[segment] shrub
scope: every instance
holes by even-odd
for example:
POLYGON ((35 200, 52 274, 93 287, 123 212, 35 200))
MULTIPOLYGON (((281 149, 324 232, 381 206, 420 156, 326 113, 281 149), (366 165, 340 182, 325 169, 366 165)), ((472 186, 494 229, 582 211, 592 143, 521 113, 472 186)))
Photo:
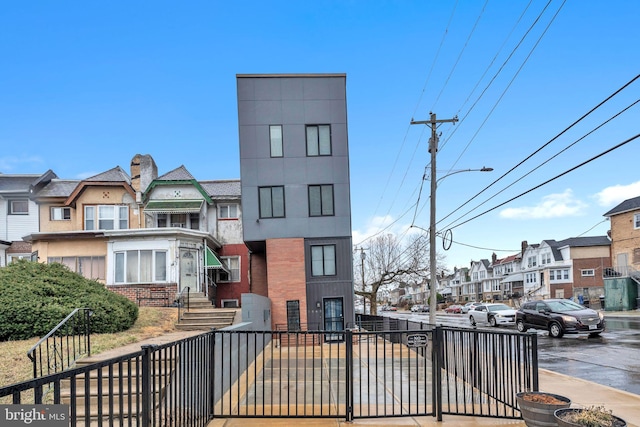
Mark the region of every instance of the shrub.
POLYGON ((125 297, 109 291, 99 282, 87 279, 71 271, 65 266, 59 263, 45 264, 21 260, 0 269, 0 337, 0 341, 25 339, 45 335, 76 308, 88 308, 92 310, 91 325, 92 333, 111 333, 126 330, 132 326, 138 315, 138 307, 125 297))

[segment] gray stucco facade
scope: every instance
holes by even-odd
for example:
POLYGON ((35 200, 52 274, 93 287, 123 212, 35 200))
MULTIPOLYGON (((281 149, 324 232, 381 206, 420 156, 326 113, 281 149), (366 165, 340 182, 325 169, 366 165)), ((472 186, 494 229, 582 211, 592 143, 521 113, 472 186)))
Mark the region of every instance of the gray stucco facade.
MULTIPOLYGON (((305 74, 249 75, 237 75, 237 86, 244 241, 253 253, 264 253, 268 239, 305 238, 305 269, 307 300, 307 323, 322 323, 323 298, 343 298, 345 325, 353 320, 353 299, 349 165, 346 100, 346 74, 305 74), (312 276, 310 250, 314 242, 335 245, 337 259, 334 275, 312 276), (320 202, 311 195, 322 191, 322 212, 314 211, 314 201, 319 207, 320 202), (320 154, 312 151, 315 144, 319 146, 320 154), (316 134, 319 142, 313 142, 316 134)), ((265 254, 267 266, 269 270, 268 254, 265 254)), ((268 288, 273 288, 274 284, 268 283, 268 288)))

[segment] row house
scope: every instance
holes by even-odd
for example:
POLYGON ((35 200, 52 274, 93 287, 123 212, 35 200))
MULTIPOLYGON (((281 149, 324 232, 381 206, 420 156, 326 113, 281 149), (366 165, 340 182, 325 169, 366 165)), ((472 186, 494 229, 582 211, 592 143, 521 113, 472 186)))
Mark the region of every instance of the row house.
POLYGON ((241 269, 248 264, 248 252, 242 241, 240 181, 197 181, 183 165, 159 177, 154 159, 148 155, 135 155, 130 164, 131 177, 119 166, 83 180, 65 180, 53 178, 40 187, 31 189, 31 200, 36 204, 39 215, 39 230, 28 235, 23 239, 31 244, 32 257, 40 262, 59 262, 89 279, 97 280, 113 291, 124 295, 142 305, 169 305, 180 292, 201 292, 207 294, 215 306, 238 306, 241 293, 249 291, 248 274, 241 269))
MULTIPOLYGON (((524 277, 521 271, 521 266, 522 260, 521 253, 517 253, 500 259, 493 253, 492 257, 493 273, 494 277, 500 279, 500 293, 502 293, 502 299, 518 298, 523 295, 523 281, 524 277)), ((495 299, 496 292, 493 297, 495 299)))
POLYGON ((465 294, 470 298, 469 301, 479 301, 484 299, 483 296, 485 284, 492 275, 492 270, 490 262, 486 259, 482 259, 478 261, 471 261, 470 269, 469 273, 470 277, 470 282, 465 283, 465 294))

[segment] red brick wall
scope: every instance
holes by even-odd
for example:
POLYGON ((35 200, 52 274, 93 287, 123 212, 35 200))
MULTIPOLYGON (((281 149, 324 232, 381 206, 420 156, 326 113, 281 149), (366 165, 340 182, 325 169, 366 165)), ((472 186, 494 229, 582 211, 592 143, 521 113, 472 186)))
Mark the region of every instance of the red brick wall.
POLYGON ((174 283, 170 284, 147 284, 125 285, 113 285, 107 286, 107 289, 124 296, 140 306, 152 306, 161 307, 171 305, 175 299, 177 291, 177 284, 174 283))
POLYGON ((304 239, 298 238, 291 239, 271 239, 266 241, 268 295, 272 303, 272 326, 287 323, 286 301, 299 300, 300 304, 300 324, 307 324, 307 314, 304 248, 304 239))
POLYGON ((249 257, 247 247, 243 244, 233 244, 231 245, 225 245, 218 251, 218 255, 222 257, 233 256, 240 256, 240 282, 221 283, 217 283, 215 307, 222 307, 222 299, 237 299, 240 306, 241 300, 241 294, 249 292, 249 257))
POLYGON ((265 254, 261 253, 259 254, 251 254, 250 269, 251 267, 250 276, 250 290, 251 292, 268 298, 267 273, 267 266, 265 254))

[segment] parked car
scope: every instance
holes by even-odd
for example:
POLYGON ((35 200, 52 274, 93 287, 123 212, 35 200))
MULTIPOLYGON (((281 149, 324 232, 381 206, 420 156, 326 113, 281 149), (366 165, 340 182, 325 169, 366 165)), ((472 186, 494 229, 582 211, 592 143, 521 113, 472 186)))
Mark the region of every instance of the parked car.
POLYGON ((488 323, 490 326, 495 327, 501 325, 515 325, 516 310, 503 303, 485 303, 477 305, 474 309, 469 311, 469 320, 471 325, 475 327, 477 323, 488 323))
POLYGON ((588 333, 591 336, 596 336, 605 331, 605 322, 603 313, 587 308, 568 299, 548 299, 546 300, 526 302, 517 310, 516 317, 516 326, 518 331, 523 332, 527 331, 529 328, 547 330, 550 336, 555 338, 559 338, 566 334, 588 333))
POLYGON ((397 311, 397 308, 393 306, 387 305, 383 306, 382 306, 381 310, 384 311, 397 311))
POLYGON ((411 307, 411 311, 414 312, 429 312, 429 307, 428 305, 416 304, 411 307))
POLYGON ((452 305, 444 309, 445 313, 451 313, 458 314, 462 313, 462 306, 460 305, 452 305))
POLYGON ((462 313, 467 313, 471 310, 476 306, 480 304, 481 303, 477 302, 473 301, 475 302, 468 302, 464 305, 462 307, 462 313))

